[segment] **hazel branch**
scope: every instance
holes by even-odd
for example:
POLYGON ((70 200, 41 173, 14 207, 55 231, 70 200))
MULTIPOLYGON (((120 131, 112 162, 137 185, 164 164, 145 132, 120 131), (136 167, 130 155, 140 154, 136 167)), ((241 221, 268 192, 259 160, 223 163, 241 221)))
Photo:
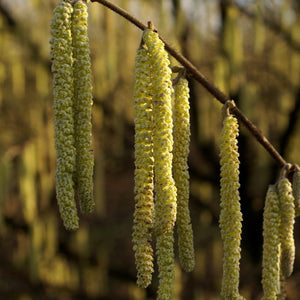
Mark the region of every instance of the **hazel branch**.
MULTIPOLYGON (((224 104, 231 99, 221 91, 211 82, 203 75, 199 72, 197 68, 187 59, 170 45, 167 42, 162 36, 159 36, 165 45, 165 49, 179 62, 185 67, 190 76, 191 76, 198 82, 203 86, 219 101, 224 104)), ((243 112, 241 112, 236 106, 231 109, 231 111, 238 119, 250 132, 256 139, 269 153, 278 164, 279 166, 283 167, 287 163, 274 147, 262 133, 257 126, 252 123, 243 112)), ((106 0, 91 0, 91 2, 97 2, 105 6, 123 17, 136 26, 142 30, 144 30, 148 27, 126 11, 118 6, 106 0)))

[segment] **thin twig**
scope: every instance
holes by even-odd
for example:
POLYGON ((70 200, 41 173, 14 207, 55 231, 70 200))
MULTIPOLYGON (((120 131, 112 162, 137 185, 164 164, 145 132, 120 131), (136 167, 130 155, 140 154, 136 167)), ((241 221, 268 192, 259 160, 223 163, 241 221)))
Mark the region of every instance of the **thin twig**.
MULTIPOLYGON (((172 47, 160 36, 159 37, 165 43, 165 48, 169 53, 171 55, 186 68, 187 72, 197 81, 202 85, 219 101, 224 104, 228 100, 230 100, 230 98, 222 92, 212 83, 203 75, 202 75, 192 63, 181 54, 172 47)), ((256 126, 236 107, 235 107, 230 110, 239 120, 248 129, 261 145, 265 148, 278 164, 282 167, 287 163, 285 160, 256 126)), ((142 30, 146 30, 147 26, 131 15, 128 12, 114 4, 106 0, 91 0, 91 2, 97 2, 107 7, 123 17, 129 21, 142 30)))

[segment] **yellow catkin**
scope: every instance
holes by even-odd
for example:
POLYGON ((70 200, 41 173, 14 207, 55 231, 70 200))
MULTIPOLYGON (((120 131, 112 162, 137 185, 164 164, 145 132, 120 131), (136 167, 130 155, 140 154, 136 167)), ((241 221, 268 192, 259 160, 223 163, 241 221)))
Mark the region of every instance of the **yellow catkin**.
POLYGON ((184 78, 180 78, 174 88, 175 100, 173 121, 174 119, 174 139, 173 162, 173 170, 174 178, 177 190, 177 225, 178 241, 180 262, 183 269, 188 272, 192 271, 194 269, 195 263, 193 239, 193 234, 188 204, 189 200, 189 176, 187 160, 188 159, 190 138, 190 127, 189 104, 189 92, 188 81, 184 78))
POLYGON ((74 5, 74 10, 72 18, 72 27, 73 55, 74 61, 73 65, 74 79, 74 129, 76 153, 76 164, 74 180, 76 185, 76 189, 79 200, 81 211, 86 214, 91 213, 94 209, 95 204, 93 197, 93 174, 94 158, 92 148, 92 131, 91 114, 93 101, 92 100, 91 65, 87 26, 87 22, 88 16, 86 4, 81 1, 77 1, 74 5))
POLYGON ((157 257, 157 261, 159 273, 158 300, 171 300, 173 295, 174 285, 175 272, 174 270, 175 266, 174 261, 174 252, 173 245, 174 243, 173 230, 171 230, 164 234, 157 236, 157 241, 156 245, 157 251, 156 250, 157 257))
POLYGON ((172 92, 171 71, 169 67, 170 63, 162 41, 159 39, 158 34, 149 29, 144 31, 143 39, 148 49, 152 71, 153 114, 153 123, 154 121, 153 136, 154 168, 155 176, 155 232, 159 234, 172 230, 176 220, 176 189, 172 173, 172 160, 173 140, 172 131, 173 125, 171 99, 172 92))
POLYGON ((135 253, 135 258, 137 270, 137 282, 138 286, 145 288, 151 283, 153 268, 153 250, 151 245, 153 224, 154 203, 153 202, 153 169, 154 165, 153 150, 153 143, 152 134, 153 128, 152 105, 150 68, 149 61, 149 56, 146 49, 140 47, 137 51, 135 62, 135 79, 134 104, 135 140, 135 206, 133 230, 133 249, 135 253))
POLYGON ((158 300, 171 300, 172 296, 174 277, 174 254, 173 245, 174 241, 173 234, 173 229, 176 219, 176 189, 174 180, 172 176, 172 160, 173 140, 172 131, 173 127, 171 98, 172 92, 171 71, 169 67, 170 63, 162 41, 159 39, 158 34, 149 29, 144 31, 143 40, 147 46, 149 57, 149 61, 151 65, 153 118, 153 147, 154 163, 155 185, 155 231, 157 238, 156 250, 159 275, 158 300))
POLYGON ((73 85, 72 54, 71 21, 71 16, 73 9, 70 3, 62 2, 54 9, 54 14, 50 24, 51 32, 51 38, 50 43, 51 47, 50 54, 52 62, 53 84, 54 105, 53 103, 54 117, 55 143, 56 153, 56 192, 60 213, 66 228, 72 230, 77 229, 79 225, 76 206, 74 198, 73 176, 75 160, 74 133, 73 106, 73 85))
POLYGON ((280 279, 279 286, 280 286, 278 295, 277 296, 276 300, 285 300, 287 299, 286 286, 286 279, 281 273, 280 275, 280 279))
POLYGON ((293 177, 293 181, 292 186, 293 194, 295 202, 295 215, 298 216, 300 215, 300 171, 298 170, 294 173, 293 177))
POLYGON ((242 216, 240 208, 239 183, 239 158, 237 142, 238 130, 238 124, 236 118, 231 115, 227 115, 224 120, 223 127, 221 135, 220 152, 221 178, 221 191, 220 189, 221 200, 220 207, 221 205, 220 222, 221 235, 223 242, 223 273, 221 293, 222 299, 241 299, 239 292, 239 263, 241 255, 241 250, 240 245, 241 241, 242 221, 242 216))
POLYGON ((263 225, 263 259, 262 264, 263 268, 262 273, 262 282, 264 295, 263 299, 268 300, 276 300, 279 292, 280 272, 280 268, 279 264, 280 260, 280 249, 279 228, 280 222, 279 201, 277 193, 276 186, 270 185, 267 192, 264 211, 263 218, 264 218, 263 225))
POLYGON ((281 178, 278 183, 278 191, 280 207, 280 213, 281 221, 279 229, 280 234, 281 250, 281 269, 282 275, 286 278, 290 276, 293 271, 294 262, 295 256, 294 231, 295 213, 294 198, 292 192, 292 188, 291 184, 287 178, 281 178))

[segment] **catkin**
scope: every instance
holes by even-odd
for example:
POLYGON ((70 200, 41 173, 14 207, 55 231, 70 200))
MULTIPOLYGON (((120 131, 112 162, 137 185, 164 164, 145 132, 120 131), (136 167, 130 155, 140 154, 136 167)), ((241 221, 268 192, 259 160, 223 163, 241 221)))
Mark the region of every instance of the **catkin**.
POLYGON ((87 29, 87 20, 88 16, 86 4, 81 1, 77 1, 74 5, 74 10, 72 20, 72 28, 73 53, 74 91, 74 130, 76 153, 76 165, 74 175, 74 179, 79 200, 81 211, 86 214, 90 213, 94 210, 93 189, 93 173, 94 159, 92 149, 92 135, 91 112, 93 103, 92 98, 91 69, 90 53, 87 29))
POLYGON ((174 178, 177 190, 177 225, 178 241, 180 262, 183 269, 188 272, 194 270, 195 262, 193 240, 193 234, 188 204, 189 200, 189 176, 187 160, 188 159, 190 138, 190 127, 189 104, 189 94, 188 81, 184 78, 180 78, 174 88, 175 99, 174 108, 174 131, 173 170, 174 178))
POLYGON ((64 225, 67 229, 74 230, 79 227, 77 212, 74 196, 73 176, 75 161, 74 132, 73 107, 73 89, 72 48, 71 25, 71 15, 73 11, 72 5, 66 2, 61 2, 54 10, 54 14, 50 24, 51 32, 51 38, 50 43, 51 47, 50 54, 52 62, 53 84, 54 105, 53 103, 54 117, 55 145, 56 151, 56 191, 58 204, 60 212, 64 225))
POLYGON ((172 173, 172 159, 173 141, 172 130, 173 126, 172 117, 171 97, 172 93, 171 70, 169 66, 170 63, 162 41, 159 39, 158 34, 147 28, 144 32, 143 39, 148 49, 149 56, 152 70, 153 116, 154 127, 153 128, 153 144, 154 162, 155 184, 155 230, 158 235, 172 230, 176 219, 176 189, 172 173))
POLYGON ((138 286, 145 288, 151 283, 153 268, 153 250, 151 245, 153 224, 154 203, 153 202, 153 169, 154 165, 153 150, 153 140, 152 135, 153 127, 152 106, 151 83, 149 57, 146 49, 140 47, 137 51, 135 62, 135 79, 134 102, 135 142, 135 206, 133 230, 133 249, 135 253, 135 259, 137 270, 137 282, 138 286))
POLYGON ((221 210, 219 224, 220 222, 221 235, 223 242, 223 273, 221 293, 222 298, 227 300, 232 299, 241 299, 239 292, 239 263, 241 255, 241 250, 240 245, 241 241, 242 221, 242 216, 240 208, 239 183, 239 158, 237 142, 238 130, 238 124, 236 118, 231 115, 227 115, 224 120, 223 127, 221 135, 220 152, 221 178, 221 188, 220 192, 221 200, 221 210))
POLYGON ((286 278, 290 276, 293 271, 293 268, 295 256, 295 248, 293 232, 294 231, 295 213, 294 198, 292 194, 292 188, 291 184, 287 178, 281 178, 278 183, 278 191, 280 207, 280 211, 281 221, 279 229, 280 231, 281 253, 281 269, 282 275, 286 278))
POLYGON ((171 300, 173 294, 175 273, 174 254, 173 244, 174 244, 173 230, 171 230, 164 234, 157 236, 157 242, 156 244, 157 250, 156 250, 159 273, 158 300, 171 300))
POLYGON ((286 286, 286 278, 281 274, 280 273, 279 292, 277 296, 276 300, 285 300, 287 299, 286 286))
POLYGON ((264 295, 263 299, 268 300, 276 300, 279 292, 280 272, 279 258, 280 256, 280 247, 279 230, 280 220, 279 201, 277 193, 276 186, 270 185, 267 192, 264 211, 263 218, 263 236, 264 240, 263 245, 263 260, 262 264, 263 268, 262 273, 262 282, 264 295))
POLYGON ((296 170, 293 176, 293 180, 292 187, 294 199, 295 207, 295 215, 298 216, 300 215, 300 170, 296 170))

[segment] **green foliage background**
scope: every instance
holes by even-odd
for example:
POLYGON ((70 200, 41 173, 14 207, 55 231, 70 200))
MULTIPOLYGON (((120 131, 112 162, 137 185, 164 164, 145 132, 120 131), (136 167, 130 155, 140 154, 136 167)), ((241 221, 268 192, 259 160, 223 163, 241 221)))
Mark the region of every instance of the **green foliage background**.
MULTIPOLYGON (((66 232, 59 217, 55 196, 55 156, 53 134, 52 93, 49 53, 49 27, 52 11, 59 1, 26 0, 1 0, 0 5, 0 280, 0 299, 156 299, 157 273, 151 286, 145 291, 135 286, 135 270, 131 240, 132 215, 134 206, 133 187, 134 160, 133 89, 135 53, 140 41, 141 33, 137 28, 97 3, 89 4, 89 34, 93 67, 94 99, 93 113, 95 166, 95 190, 96 212, 89 216, 81 216, 80 229, 76 232, 66 232)), ((288 162, 300 164, 300 7, 297 1, 241 1, 239 5, 253 13, 249 16, 235 6, 229 6, 223 1, 194 0, 150 1, 119 0, 113 2, 128 10, 145 23, 151 19, 159 32, 189 59, 224 92, 236 100, 237 104, 270 140, 288 162)), ((221 122, 221 105, 197 83, 190 79, 192 135, 190 159, 191 191, 190 205, 195 238, 196 270, 190 274, 183 273, 177 263, 174 299, 219 299, 222 270, 222 246, 218 227, 219 205, 219 179, 218 144, 221 122)), ((240 145, 243 228, 240 292, 248 299, 261 299, 262 210, 268 184, 274 183, 280 171, 273 160, 241 125, 240 145)), ((294 272, 288 283, 288 299, 300 299, 300 268, 299 221, 296 220, 295 232, 296 242, 296 260, 294 272)))

